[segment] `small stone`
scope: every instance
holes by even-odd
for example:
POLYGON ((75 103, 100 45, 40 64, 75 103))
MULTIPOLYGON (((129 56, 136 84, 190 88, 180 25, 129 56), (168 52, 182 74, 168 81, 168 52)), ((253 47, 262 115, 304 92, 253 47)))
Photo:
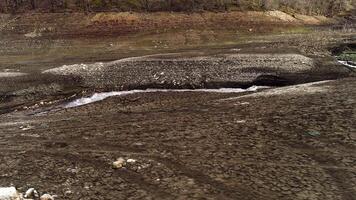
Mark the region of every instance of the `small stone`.
POLYGON ((125 162, 130 163, 135 163, 137 161, 134 159, 127 159, 127 161, 125 162))
POLYGON ((54 200, 54 197, 48 194, 43 194, 40 198, 40 200, 54 200))
POLYGON ((33 188, 29 188, 25 193, 24 197, 27 198, 33 198, 31 199, 35 198, 38 198, 39 196, 37 191, 33 188))
POLYGON ((113 167, 114 169, 118 169, 122 168, 125 164, 125 160, 122 158, 118 158, 117 161, 113 162, 113 167))

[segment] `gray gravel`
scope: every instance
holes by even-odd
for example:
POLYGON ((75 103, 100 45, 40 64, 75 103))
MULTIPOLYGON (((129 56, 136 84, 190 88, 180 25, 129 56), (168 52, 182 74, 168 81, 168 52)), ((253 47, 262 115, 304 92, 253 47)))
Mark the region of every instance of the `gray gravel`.
POLYGON ((256 84, 261 85, 285 85, 325 79, 324 75, 332 74, 332 78, 336 78, 340 76, 347 76, 349 71, 341 67, 337 69, 328 69, 319 65, 311 58, 297 54, 223 54, 212 56, 202 56, 181 58, 176 54, 166 54, 122 59, 117 61, 104 63, 65 65, 61 67, 43 71, 47 73, 58 75, 69 75, 81 78, 83 86, 107 89, 120 89, 154 87, 184 88, 225 87, 239 87, 248 86, 256 84))

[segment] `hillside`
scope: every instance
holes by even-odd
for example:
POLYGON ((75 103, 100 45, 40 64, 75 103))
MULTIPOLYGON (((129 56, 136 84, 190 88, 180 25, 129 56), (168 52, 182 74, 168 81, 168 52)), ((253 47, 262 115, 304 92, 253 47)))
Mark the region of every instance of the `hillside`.
POLYGON ((286 12, 313 15, 327 15, 331 16, 346 12, 354 7, 355 2, 352 0, 2 0, 0 3, 0 12, 5 13, 19 13, 31 11, 32 12, 66 12, 81 11, 88 12, 111 11, 128 11, 145 12, 168 11, 190 12, 195 11, 232 11, 230 10, 247 11, 276 10, 281 10, 286 12))
POLYGON ((42 36, 57 36, 59 35, 68 37, 79 36, 93 36, 124 35, 140 33, 165 33, 173 30, 177 31, 181 30, 192 36, 188 38, 194 39, 194 33, 191 33, 192 29, 198 31, 199 35, 204 35, 209 38, 213 37, 217 34, 211 31, 225 31, 233 32, 234 35, 240 35, 243 33, 263 33, 277 31, 282 29, 295 27, 307 24, 312 25, 316 25, 328 23, 332 21, 331 19, 321 16, 291 15, 278 11, 259 12, 255 11, 244 12, 235 11, 223 13, 210 12, 196 13, 181 13, 159 12, 152 13, 122 12, 118 13, 112 12, 83 14, 85 13, 73 13, 69 14, 63 13, 29 13, 14 15, 0 15, 0 31, 4 34, 8 35, 19 34, 30 38, 42 36))

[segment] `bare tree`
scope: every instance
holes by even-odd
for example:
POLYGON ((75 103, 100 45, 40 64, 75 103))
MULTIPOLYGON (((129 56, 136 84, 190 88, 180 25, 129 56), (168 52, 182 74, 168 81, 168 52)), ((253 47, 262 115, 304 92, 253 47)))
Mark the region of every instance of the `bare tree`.
POLYGON ((36 8, 36 0, 32 0, 30 1, 31 5, 31 7, 34 11, 36 8))

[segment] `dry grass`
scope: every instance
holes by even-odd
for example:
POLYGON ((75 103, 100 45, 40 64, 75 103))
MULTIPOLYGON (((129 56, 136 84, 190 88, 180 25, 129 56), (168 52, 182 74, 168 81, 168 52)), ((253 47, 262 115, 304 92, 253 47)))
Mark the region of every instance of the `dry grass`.
POLYGON ((47 30, 41 32, 43 36, 52 35, 56 36, 61 35, 70 37, 77 36, 86 36, 84 37, 111 35, 117 36, 121 35, 140 34, 163 33, 180 30, 195 30, 199 31, 214 30, 219 30, 232 31, 240 33, 270 33, 283 29, 303 26, 303 24, 319 24, 329 20, 324 17, 315 17, 298 15, 298 19, 280 11, 261 12, 253 11, 245 12, 234 11, 228 12, 175 13, 167 12, 145 13, 119 12, 103 13, 95 13, 86 15, 82 13, 75 13, 65 14, 61 13, 43 14, 27 14, 19 16, 19 18, 13 21, 7 19, 0 23, 0 27, 4 25, 3 30, 12 34, 16 33, 24 35, 39 30, 47 30))
POLYGON ((241 31, 264 32, 269 32, 277 27, 290 26, 297 26, 305 24, 312 25, 322 24, 328 22, 328 18, 322 16, 312 17, 314 16, 297 15, 295 17, 280 11, 260 12, 253 11, 247 12, 236 12, 216 13, 212 12, 194 13, 169 13, 165 12, 149 13, 131 13, 127 12, 119 13, 99 13, 91 16, 89 26, 94 28, 99 26, 101 30, 109 28, 128 32, 147 31, 154 31, 165 32, 166 30, 179 29, 200 29, 215 28, 231 30, 236 29, 241 31))

